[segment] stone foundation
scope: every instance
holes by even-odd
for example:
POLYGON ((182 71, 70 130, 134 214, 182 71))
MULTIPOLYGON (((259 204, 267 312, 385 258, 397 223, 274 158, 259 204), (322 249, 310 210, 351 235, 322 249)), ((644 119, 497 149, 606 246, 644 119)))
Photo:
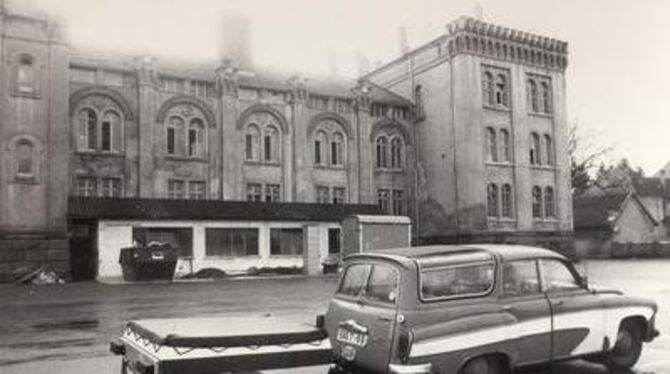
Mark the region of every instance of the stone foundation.
POLYGON ((0 283, 13 282, 13 273, 17 268, 26 267, 32 269, 40 267, 57 272, 60 276, 66 279, 70 278, 69 247, 68 240, 63 238, 59 239, 49 238, 0 238, 0 283))

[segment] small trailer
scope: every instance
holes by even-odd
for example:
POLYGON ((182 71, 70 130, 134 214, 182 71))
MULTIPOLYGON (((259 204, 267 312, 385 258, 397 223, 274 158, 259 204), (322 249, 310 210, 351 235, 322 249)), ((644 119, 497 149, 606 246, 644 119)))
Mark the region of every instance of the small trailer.
POLYGON ((171 319, 152 319, 128 322, 120 337, 111 342, 110 349, 113 353, 123 356, 121 374, 157 374, 194 373, 203 374, 286 368, 327 364, 333 361, 331 346, 324 329, 321 317, 313 324, 268 316, 256 317, 239 317, 171 319))

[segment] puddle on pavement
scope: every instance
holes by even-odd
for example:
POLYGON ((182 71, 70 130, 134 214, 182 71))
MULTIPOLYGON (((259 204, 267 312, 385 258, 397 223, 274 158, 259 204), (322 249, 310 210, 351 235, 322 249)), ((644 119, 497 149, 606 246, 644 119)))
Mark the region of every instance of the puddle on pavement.
POLYGON ((31 327, 35 330, 41 331, 58 330, 85 330, 94 329, 99 326, 99 320, 73 320, 71 321, 64 321, 45 323, 33 324, 31 327))

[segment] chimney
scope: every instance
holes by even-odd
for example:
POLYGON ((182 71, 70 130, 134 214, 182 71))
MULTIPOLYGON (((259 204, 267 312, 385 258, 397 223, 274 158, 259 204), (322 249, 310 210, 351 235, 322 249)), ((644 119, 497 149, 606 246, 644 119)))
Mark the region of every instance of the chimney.
POLYGON ((223 19, 223 35, 221 49, 222 58, 232 60, 237 68, 250 68, 252 64, 251 43, 251 21, 249 17, 241 13, 233 11, 226 10, 223 19))
POLYGON ((405 55, 408 51, 409 53, 409 47, 408 43, 407 30, 405 26, 401 26, 399 29, 399 49, 400 55, 405 55))

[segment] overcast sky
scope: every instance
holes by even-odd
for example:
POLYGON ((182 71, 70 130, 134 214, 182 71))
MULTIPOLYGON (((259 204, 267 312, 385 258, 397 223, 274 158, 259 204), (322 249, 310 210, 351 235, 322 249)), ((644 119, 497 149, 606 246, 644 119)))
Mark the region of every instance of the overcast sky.
POLYGON ((398 27, 405 25, 411 47, 430 40, 443 32, 445 24, 461 15, 474 15, 478 5, 482 7, 485 21, 560 39, 569 42, 569 65, 567 73, 568 116, 570 124, 577 123, 582 133, 590 136, 595 143, 614 146, 610 159, 625 157, 651 175, 670 159, 670 10, 669 0, 325 0, 5 0, 9 6, 44 9, 61 17, 66 25, 70 41, 75 46, 100 48, 127 53, 142 53, 158 55, 175 55, 196 59, 215 59, 218 51, 224 8, 252 14, 253 59, 259 65, 316 73, 328 73, 331 55, 334 50, 341 76, 357 75, 356 54, 359 50, 372 61, 388 61, 398 55, 398 27))

